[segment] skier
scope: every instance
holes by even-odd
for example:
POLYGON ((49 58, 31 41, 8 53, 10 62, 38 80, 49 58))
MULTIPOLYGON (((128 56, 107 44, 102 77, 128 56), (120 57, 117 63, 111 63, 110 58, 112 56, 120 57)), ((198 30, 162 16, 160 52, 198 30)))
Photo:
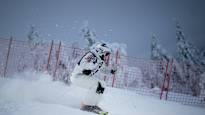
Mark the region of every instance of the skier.
POLYGON ((98 105, 102 98, 103 94, 105 90, 106 85, 104 81, 102 81, 97 78, 98 74, 97 73, 101 72, 105 74, 115 74, 117 70, 116 67, 110 68, 107 66, 106 66, 105 62, 106 58, 110 55, 111 51, 111 49, 104 43, 97 43, 82 57, 75 67, 71 75, 71 83, 74 85, 84 88, 88 89, 88 91, 85 97, 81 102, 81 110, 92 112, 99 114, 100 114, 103 112, 104 112, 98 105))

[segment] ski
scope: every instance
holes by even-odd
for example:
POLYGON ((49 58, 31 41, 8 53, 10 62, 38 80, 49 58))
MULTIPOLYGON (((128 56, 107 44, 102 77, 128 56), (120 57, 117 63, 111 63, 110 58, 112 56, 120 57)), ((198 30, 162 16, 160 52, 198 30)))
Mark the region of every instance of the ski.
POLYGON ((96 106, 84 105, 81 109, 81 110, 94 113, 101 115, 108 115, 108 112, 102 110, 100 107, 96 106))
POLYGON ((108 115, 108 112, 102 111, 98 114, 101 115, 108 115))

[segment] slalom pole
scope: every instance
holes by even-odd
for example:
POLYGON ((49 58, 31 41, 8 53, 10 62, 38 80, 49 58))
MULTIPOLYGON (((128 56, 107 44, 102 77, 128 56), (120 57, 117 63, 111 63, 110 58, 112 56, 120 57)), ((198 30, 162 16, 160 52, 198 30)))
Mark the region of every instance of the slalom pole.
POLYGON ((160 99, 161 101, 163 93, 164 89, 164 86, 167 74, 168 67, 169 61, 167 63, 165 72, 164 77, 163 84, 161 88, 160 99))
POLYGON ((56 72, 58 67, 60 54, 61 45, 61 41, 60 41, 57 53, 57 58, 55 68, 53 78, 54 76, 54 80, 56 80, 56 72))
POLYGON ((172 71, 173 60, 172 58, 170 70, 168 76, 168 83, 166 95, 166 101, 167 99, 169 89, 170 79, 172 71))
MULTIPOLYGON (((106 59, 106 64, 105 62, 106 66, 109 66, 110 54, 106 59)), ((105 82, 107 77, 107 76, 105 74, 104 79, 105 82)))
MULTIPOLYGON (((118 63, 119 51, 117 49, 115 62, 117 65, 118 63)), ((112 87, 114 87, 114 84, 116 80, 116 75, 114 73, 112 83, 112 87)))
POLYGON ((54 41, 52 39, 51 45, 49 51, 48 59, 46 67, 46 71, 48 71, 48 68, 50 64, 51 55, 53 47, 54 41))
POLYGON ((11 47, 13 39, 11 36, 9 43, 8 50, 6 58, 6 62, 4 70, 4 78, 6 76, 8 63, 9 58, 10 54, 11 47))

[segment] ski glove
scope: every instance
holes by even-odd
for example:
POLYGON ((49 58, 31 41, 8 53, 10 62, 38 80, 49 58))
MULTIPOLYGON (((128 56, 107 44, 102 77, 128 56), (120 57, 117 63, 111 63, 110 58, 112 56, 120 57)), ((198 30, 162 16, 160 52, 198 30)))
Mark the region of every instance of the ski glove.
POLYGON ((91 70, 85 70, 85 69, 81 72, 86 75, 90 75, 91 74, 91 70))
POLYGON ((116 74, 117 70, 117 65, 115 64, 113 64, 113 66, 110 72, 112 74, 116 74))
POLYGON ((115 74, 117 70, 112 69, 111 72, 111 74, 115 74))

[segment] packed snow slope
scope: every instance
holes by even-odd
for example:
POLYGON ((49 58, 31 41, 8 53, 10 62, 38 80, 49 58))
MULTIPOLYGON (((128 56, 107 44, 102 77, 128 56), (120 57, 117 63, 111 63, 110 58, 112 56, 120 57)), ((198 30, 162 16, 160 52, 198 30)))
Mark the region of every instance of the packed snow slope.
MULTIPOLYGON (((50 76, 44 73, 25 72, 21 74, 16 75, 9 78, 0 78, 0 115, 95 115, 95 114, 87 112, 82 111, 79 109, 80 101, 83 97, 86 92, 86 90, 73 86, 69 86, 57 81, 52 81, 50 76)), ((187 106, 179 104, 166 101, 162 101, 148 97, 138 95, 133 92, 121 89, 111 88, 107 88, 104 98, 100 104, 102 108, 109 112, 110 115, 205 115, 205 109, 203 108, 187 106)))

